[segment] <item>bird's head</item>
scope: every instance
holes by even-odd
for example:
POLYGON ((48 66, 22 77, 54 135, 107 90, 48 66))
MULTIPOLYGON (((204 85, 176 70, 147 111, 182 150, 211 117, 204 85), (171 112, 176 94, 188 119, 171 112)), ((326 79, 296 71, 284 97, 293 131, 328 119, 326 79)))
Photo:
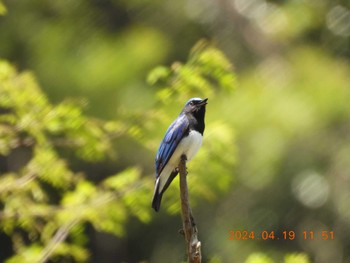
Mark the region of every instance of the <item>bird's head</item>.
POLYGON ((207 103, 208 98, 203 99, 199 98, 192 98, 186 103, 184 108, 183 111, 185 113, 192 113, 194 114, 200 111, 205 111, 205 107, 207 103))

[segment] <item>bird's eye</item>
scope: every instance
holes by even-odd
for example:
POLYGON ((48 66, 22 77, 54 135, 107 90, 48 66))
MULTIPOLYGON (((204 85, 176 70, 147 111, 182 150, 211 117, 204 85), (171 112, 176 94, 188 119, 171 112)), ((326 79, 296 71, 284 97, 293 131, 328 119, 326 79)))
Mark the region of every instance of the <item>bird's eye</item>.
POLYGON ((191 100, 190 105, 193 106, 194 104, 193 100, 192 102, 191 100))

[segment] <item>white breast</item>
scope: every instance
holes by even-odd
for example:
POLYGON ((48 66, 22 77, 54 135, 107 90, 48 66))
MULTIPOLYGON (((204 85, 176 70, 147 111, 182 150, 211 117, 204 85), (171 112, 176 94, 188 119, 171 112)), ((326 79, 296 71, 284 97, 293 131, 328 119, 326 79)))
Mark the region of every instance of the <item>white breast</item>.
POLYGON ((187 158, 187 161, 190 161, 195 155, 198 151, 201 146, 202 142, 202 136, 199 132, 192 130, 187 137, 183 138, 178 146, 170 160, 170 162, 177 166, 180 160, 181 155, 185 154, 187 158))

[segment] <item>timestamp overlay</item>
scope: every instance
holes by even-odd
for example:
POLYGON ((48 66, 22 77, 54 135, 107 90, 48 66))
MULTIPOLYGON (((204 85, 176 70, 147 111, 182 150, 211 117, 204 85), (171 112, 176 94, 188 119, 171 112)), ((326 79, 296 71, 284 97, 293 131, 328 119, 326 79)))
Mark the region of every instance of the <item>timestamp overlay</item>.
POLYGON ((325 241, 330 240, 334 240, 335 236, 334 231, 325 230, 323 231, 312 231, 308 230, 302 231, 287 230, 281 231, 271 231, 265 230, 261 231, 237 230, 233 229, 228 231, 228 239, 234 241, 257 240, 267 241, 268 240, 284 240, 291 241, 296 239, 307 240, 323 240, 325 241))

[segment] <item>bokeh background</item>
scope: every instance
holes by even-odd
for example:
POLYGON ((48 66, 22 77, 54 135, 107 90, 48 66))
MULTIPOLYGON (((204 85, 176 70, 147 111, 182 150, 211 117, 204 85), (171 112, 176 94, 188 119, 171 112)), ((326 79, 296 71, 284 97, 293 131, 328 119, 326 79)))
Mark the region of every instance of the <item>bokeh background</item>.
MULTIPOLYGON (((0 120, 0 170, 2 179, 0 253, 1 262, 30 262, 49 250, 51 262, 180 262, 186 259, 184 242, 178 231, 181 227, 177 180, 165 195, 161 211, 157 214, 150 209, 154 176, 154 159, 157 148, 167 127, 180 111, 187 99, 193 96, 209 97, 203 146, 198 155, 188 166, 191 202, 199 231, 204 262, 298 262, 335 263, 350 262, 350 4, 348 0, 155 0, 151 1, 123 0, 28 1, 8 0, 0 2, 0 36, 1 116, 9 113, 5 105, 14 110, 31 101, 17 116, 24 115, 39 104, 49 108, 45 114, 40 109, 24 122, 11 122, 3 116, 0 120), (52 207, 97 200, 104 192, 100 182, 123 193, 106 212, 98 201, 89 211, 89 216, 69 221, 67 235, 51 250, 46 248, 66 219, 57 219, 57 226, 46 229, 47 222, 53 219, 36 211, 38 202, 52 207), (39 154, 35 145, 44 147, 65 134, 75 142, 83 138, 82 144, 77 144, 77 153, 55 146, 38 158, 40 164, 51 162, 50 166, 37 171, 48 176, 39 177, 37 184, 23 190, 21 183, 12 189, 7 176, 26 177, 28 160, 39 154), (230 240, 230 230, 247 230, 259 238, 262 231, 274 232, 276 240, 230 240), (13 145, 5 127, 13 125, 14 136, 34 138, 34 142, 13 145), (196 55, 206 49, 211 57, 207 66, 196 71, 196 55), (282 240, 283 231, 294 231, 296 237, 292 240, 282 240), (23 206, 34 205, 28 218, 22 216, 23 206), (29 71, 30 77, 22 83, 14 77, 29 71), (55 111, 56 123, 44 121, 51 111, 55 111), (97 221, 101 220, 95 212, 111 220, 99 226, 97 221), (208 75, 215 81, 204 82, 197 74, 208 75), (60 176, 72 171, 68 185, 60 176), (57 171, 57 163, 64 159, 64 169, 57 171), (22 87, 35 85, 38 94, 29 88, 21 91, 22 87), (105 182, 112 175, 123 180, 105 182), (46 198, 40 199, 35 193, 45 192, 46 198), (31 192, 22 200, 21 190, 31 192), (19 100, 9 104, 6 96, 19 100), (84 184, 73 186, 78 177, 84 184), (43 140, 35 136, 43 130, 43 140), (330 237, 322 240, 322 231, 330 237), (45 97, 45 102, 38 101, 37 97, 45 97), (303 238, 303 230, 308 232, 307 238, 303 238), (50 182, 55 175, 58 182, 50 182), (40 236, 41 230, 48 236, 40 236)), ((71 217, 79 208, 75 208, 68 213, 71 217)))

